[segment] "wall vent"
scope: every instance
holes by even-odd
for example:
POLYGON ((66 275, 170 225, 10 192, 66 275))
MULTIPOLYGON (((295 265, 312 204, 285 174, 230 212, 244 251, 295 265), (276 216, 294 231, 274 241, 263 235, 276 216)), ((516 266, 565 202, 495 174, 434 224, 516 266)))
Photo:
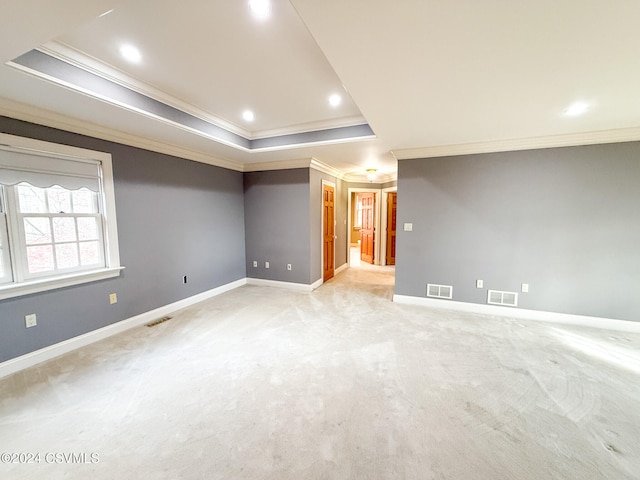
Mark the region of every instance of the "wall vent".
POLYGON ((427 297, 441 298, 448 299, 452 299, 452 291, 453 287, 451 286, 432 284, 427 284, 427 297))
POLYGON ((145 326, 149 327, 153 327, 157 325, 165 322, 173 318, 170 316, 165 316, 163 317, 158 319, 145 325, 145 326))
POLYGON ((517 306, 518 293, 514 292, 500 291, 493 290, 489 290, 488 293, 487 303, 494 305, 513 306, 517 306))

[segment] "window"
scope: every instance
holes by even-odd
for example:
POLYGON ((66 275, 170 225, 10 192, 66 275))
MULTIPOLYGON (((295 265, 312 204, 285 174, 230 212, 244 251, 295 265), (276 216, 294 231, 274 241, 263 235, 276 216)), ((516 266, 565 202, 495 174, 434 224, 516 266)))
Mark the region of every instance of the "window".
POLYGON ((111 167, 111 158, 108 154, 0 134, 0 299, 116 276, 120 271, 111 167))

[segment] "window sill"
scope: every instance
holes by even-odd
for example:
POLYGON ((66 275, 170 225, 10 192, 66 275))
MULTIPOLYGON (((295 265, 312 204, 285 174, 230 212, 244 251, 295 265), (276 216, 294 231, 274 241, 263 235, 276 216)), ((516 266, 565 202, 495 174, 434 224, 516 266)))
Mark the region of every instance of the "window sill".
POLYGON ((32 280, 15 284, 0 285, 0 300, 46 291, 111 278, 119 276, 121 271, 126 267, 111 267, 88 271, 51 278, 32 280))

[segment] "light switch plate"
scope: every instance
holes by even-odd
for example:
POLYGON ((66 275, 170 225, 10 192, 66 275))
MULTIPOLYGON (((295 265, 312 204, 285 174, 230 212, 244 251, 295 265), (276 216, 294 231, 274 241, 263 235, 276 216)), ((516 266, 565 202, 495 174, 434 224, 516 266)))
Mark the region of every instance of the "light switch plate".
POLYGON ((404 231, 412 231, 413 227, 413 224, 411 223, 404 223, 404 231))

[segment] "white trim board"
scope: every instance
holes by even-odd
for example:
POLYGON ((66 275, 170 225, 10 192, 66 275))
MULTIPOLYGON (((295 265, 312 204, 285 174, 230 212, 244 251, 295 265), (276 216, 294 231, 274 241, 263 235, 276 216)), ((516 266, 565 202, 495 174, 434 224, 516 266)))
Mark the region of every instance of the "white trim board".
POLYGON ((334 270, 334 276, 349 268, 349 266, 348 262, 347 262, 342 265, 334 270))
POLYGON ((0 378, 7 376, 30 367, 107 338, 135 327, 140 326, 181 309, 185 308, 247 284, 247 278, 238 280, 167 305, 155 309, 87 333, 49 346, 4 362, 0 363, 0 378))
POLYGON ((550 312, 481 304, 444 300, 438 300, 419 297, 400 295, 395 294, 392 301, 399 304, 428 307, 439 309, 505 317, 548 322, 553 323, 580 326, 635 333, 640 333, 640 322, 629 321, 561 313, 550 312))
POLYGON ((320 286, 321 280, 319 281, 320 283, 316 282, 310 285, 309 284, 305 284, 289 282, 271 280, 255 278, 246 278, 246 285, 263 286, 281 288, 305 292, 311 292, 320 286))

